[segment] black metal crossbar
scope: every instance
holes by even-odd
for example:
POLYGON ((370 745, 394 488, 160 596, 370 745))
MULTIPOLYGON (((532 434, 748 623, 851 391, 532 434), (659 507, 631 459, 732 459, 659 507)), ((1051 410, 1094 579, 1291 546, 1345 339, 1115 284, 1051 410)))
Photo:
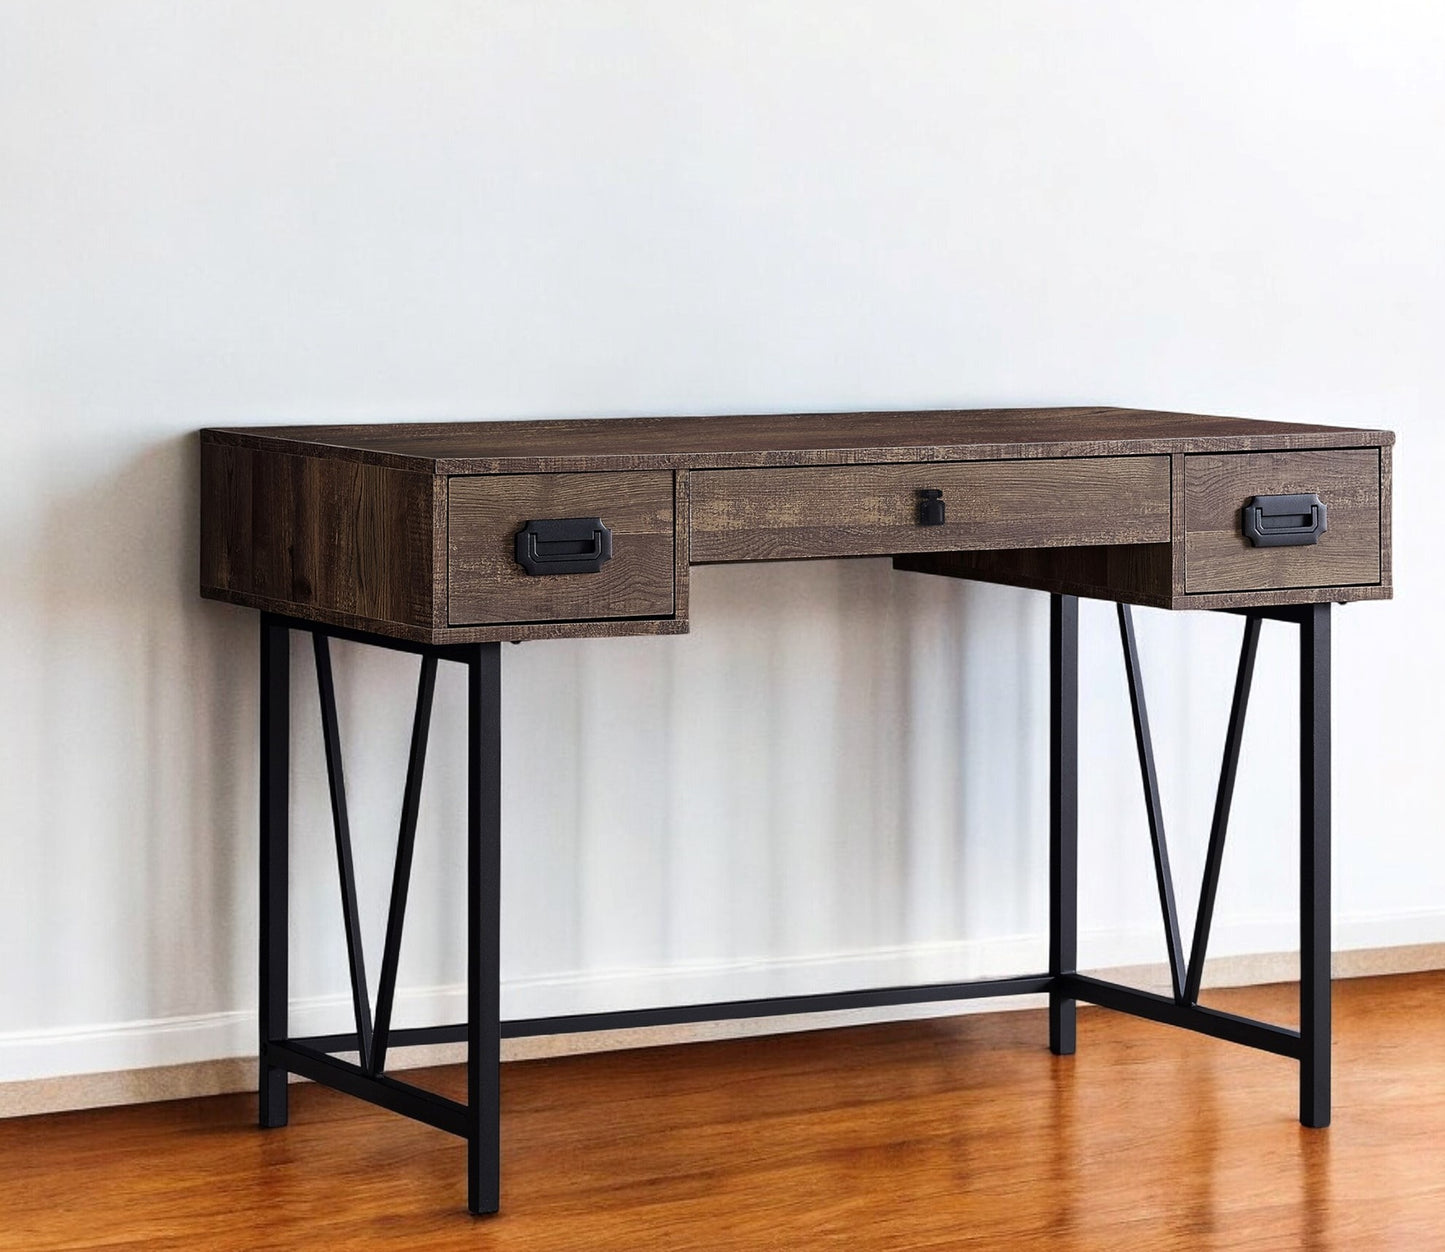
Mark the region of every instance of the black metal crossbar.
POLYGON ((397 1081, 384 1075, 374 1075, 360 1067, 310 1047, 300 1039, 273 1043, 269 1049, 274 1063, 284 1064, 289 1071, 464 1138, 469 1135, 467 1106, 412 1085, 397 1081))
MULTIPOLYGON (((634 1029, 777 1016, 802 1015, 915 1004, 968 1001, 973 999, 1049 993, 1055 980, 1048 974, 1038 975, 854 990, 688 1005, 662 1006, 527 1019, 502 1020, 500 1026, 501 1038, 518 1038, 634 1029)), ((393 1045, 400 1047, 462 1042, 466 1036, 466 1024, 394 1030, 393 1045)), ((295 1041, 325 1053, 357 1051, 357 1037, 350 1033, 309 1037, 295 1041)))
POLYGON ((473 1213, 495 1213, 500 1199, 500 1040, 512 1038, 1038 994, 1049 997, 1049 1047, 1062 1056, 1076 1048, 1076 1003, 1081 1001, 1298 1060, 1300 1067, 1300 1120, 1309 1127, 1329 1124, 1330 950, 1330 605, 1248 609, 1190 953, 1184 958, 1139 651, 1130 608, 1119 605, 1119 623, 1171 976, 1172 997, 1080 975, 1077 968, 1079 607, 1076 597, 1053 595, 1050 616, 1049 968, 1044 974, 501 1021, 500 1016, 500 644, 430 645, 263 613, 261 625, 260 1124, 272 1128, 287 1121, 287 1075, 293 1072, 464 1138, 468 1144, 468 1206, 473 1213), (1300 629, 1300 755, 1301 1027, 1296 1031, 1198 1005, 1263 620, 1284 621, 1300 629), (467 822, 467 1022, 396 1029, 392 1017, 438 665, 443 659, 467 666, 468 815, 467 822), (353 1001, 354 1031, 328 1035, 288 1037, 289 641, 293 629, 312 635, 353 1001), (333 637, 420 655, 421 664, 374 1019, 367 986, 329 641, 333 637), (464 1105, 385 1075, 386 1061, 396 1047, 466 1043, 469 1097, 464 1105), (335 1054, 355 1052, 355 1064, 335 1054))
POLYGON ((1177 999, 1082 975, 1070 975, 1063 980, 1067 991, 1077 999, 1100 1006, 1291 1058, 1300 1057, 1300 1035, 1298 1031, 1192 1004, 1181 1004, 1177 999))

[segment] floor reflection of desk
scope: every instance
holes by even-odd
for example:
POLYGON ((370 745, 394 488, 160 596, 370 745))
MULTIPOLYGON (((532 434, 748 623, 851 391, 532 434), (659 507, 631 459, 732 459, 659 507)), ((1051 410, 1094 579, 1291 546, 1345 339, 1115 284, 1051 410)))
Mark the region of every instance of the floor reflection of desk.
POLYGON ((1390 433, 1107 408, 254 428, 202 431, 201 594, 261 610, 261 879, 260 1122, 285 1124, 287 1074, 298 1073, 466 1138, 469 1146, 469 1208, 481 1214, 499 1208, 500 1038, 1047 992, 1052 1050, 1071 1054, 1078 999, 1298 1059, 1302 1123, 1327 1126, 1330 1107, 1330 605, 1390 596, 1390 433), (691 564, 890 555, 899 570, 1012 584, 1051 593, 1050 968, 1013 978, 503 1022, 499 1014, 500 642, 686 632, 691 564), (1260 630, 1270 620, 1300 630, 1301 1029, 1290 1030, 1201 1007, 1198 998, 1260 630), (1116 601, 1174 994, 1154 995, 1081 975, 1075 970, 1079 596, 1116 601), (1243 618, 1243 640, 1199 907, 1188 948, 1177 915, 1131 605, 1233 612, 1243 618), (468 682, 468 1022, 393 1030, 391 1016, 437 662, 464 664, 468 682), (287 1032, 289 731, 289 633, 313 636, 353 995, 355 1030, 333 1036, 294 1038, 287 1032), (421 655, 418 695, 378 992, 372 1006, 363 958, 328 639, 346 638, 421 655), (468 1044, 469 1102, 449 1101, 386 1075, 389 1048, 462 1040, 468 1044))

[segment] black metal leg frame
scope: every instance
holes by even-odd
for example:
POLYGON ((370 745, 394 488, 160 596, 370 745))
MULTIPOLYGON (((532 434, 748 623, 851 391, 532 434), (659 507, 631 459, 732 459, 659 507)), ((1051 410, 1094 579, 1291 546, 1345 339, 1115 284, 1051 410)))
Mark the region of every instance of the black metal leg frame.
POLYGON ((1299 1060, 1301 1122, 1323 1128, 1330 1118, 1330 605, 1245 610, 1244 634, 1192 946, 1186 961, 1175 904, 1147 710, 1130 609, 1117 607, 1174 994, 1160 996, 1077 973, 1078 601, 1054 595, 1050 623, 1050 937, 1048 972, 1029 976, 509 1021, 499 1019, 500 729, 500 644, 425 645, 265 614, 261 622, 260 781, 260 1125, 275 1128, 287 1123, 287 1073, 298 1074, 462 1137, 468 1143, 468 1204, 472 1213, 496 1213, 499 1201, 500 1039, 505 1038, 1029 994, 1048 993, 1050 1048, 1061 1056, 1075 1049, 1075 1005, 1080 1000, 1299 1060), (1198 999, 1261 625, 1268 618, 1300 627, 1300 756, 1301 1030, 1291 1030, 1202 1007, 1198 999), (468 1021, 462 1024, 393 1030, 391 1016, 438 661, 462 663, 467 669, 468 785, 468 1021), (289 685, 290 633, 308 632, 313 640, 356 1029, 330 1036, 290 1037, 287 1025, 288 929, 289 685), (341 638, 421 655, 419 685, 375 1012, 370 1004, 360 931, 329 641, 341 638), (466 1041, 469 1099, 461 1104, 387 1076, 384 1065, 391 1047, 466 1041))

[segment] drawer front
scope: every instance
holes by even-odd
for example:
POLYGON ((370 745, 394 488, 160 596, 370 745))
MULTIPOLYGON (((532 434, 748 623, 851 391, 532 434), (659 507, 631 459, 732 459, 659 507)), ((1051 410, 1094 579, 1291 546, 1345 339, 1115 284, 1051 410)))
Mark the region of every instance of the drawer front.
POLYGON ((930 463, 697 471, 690 478, 691 521, 690 558, 694 563, 1060 546, 1170 542, 1170 461, 1166 455, 1017 461, 930 463), (941 491, 945 517, 942 525, 920 524, 924 491, 941 491))
POLYGON ((452 477, 448 484, 448 619, 451 626, 636 617, 671 617, 674 611, 674 485, 672 471, 452 477), (597 517, 611 533, 611 555, 596 572, 528 573, 518 561, 516 537, 530 521, 597 517))
POLYGON ((1377 449, 1300 451, 1250 454, 1189 455, 1185 459, 1185 589, 1188 594, 1377 584, 1381 581, 1380 456, 1377 449), (1315 544, 1307 546, 1255 547, 1244 533, 1244 510, 1254 496, 1317 495, 1326 507, 1326 529, 1315 544))

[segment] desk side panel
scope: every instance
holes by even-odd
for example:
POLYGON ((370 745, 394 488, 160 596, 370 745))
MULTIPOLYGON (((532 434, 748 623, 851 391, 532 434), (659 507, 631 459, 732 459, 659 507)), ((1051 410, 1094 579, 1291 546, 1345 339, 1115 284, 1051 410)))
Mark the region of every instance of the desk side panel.
POLYGON ((1393 593, 1393 445, 1380 447, 1380 553, 1381 585, 1389 594, 1393 593))
POLYGON ((436 485, 431 475, 336 459, 293 455, 202 440, 201 451, 201 529, 200 582, 202 595, 305 618, 318 617, 388 633, 432 631, 435 618, 436 485))

